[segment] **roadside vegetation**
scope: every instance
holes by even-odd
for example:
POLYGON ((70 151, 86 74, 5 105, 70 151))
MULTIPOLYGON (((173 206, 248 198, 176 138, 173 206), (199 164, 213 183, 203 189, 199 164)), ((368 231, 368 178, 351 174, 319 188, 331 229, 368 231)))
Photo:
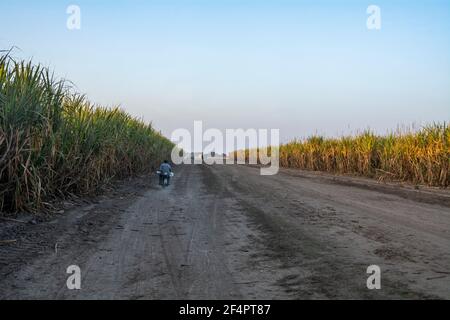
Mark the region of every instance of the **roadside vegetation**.
MULTIPOLYGON (((306 139, 293 141, 280 146, 280 167, 293 168, 306 170, 327 172, 335 174, 348 174, 392 181, 405 182, 445 188, 450 185, 450 126, 445 123, 436 123, 424 127, 419 130, 400 131, 382 136, 369 131, 356 135, 337 138, 327 138, 320 136, 312 136, 306 139)), ((247 162, 250 151, 245 151, 247 162)))
POLYGON ((375 178, 383 180, 404 181, 419 184, 441 187, 448 187, 450 180, 449 170, 450 166, 450 127, 446 123, 426 126, 417 131, 392 133, 385 136, 380 136, 368 131, 359 135, 332 139, 328 139, 317 136, 301 141, 294 141, 280 147, 280 163, 282 167, 296 168, 342 174, 351 174, 375 178))
POLYGON ((127 114, 119 108, 106 108, 92 104, 82 95, 75 93, 66 81, 56 79, 48 68, 25 61, 16 61, 5 54, 0 57, 0 212, 28 210, 33 211, 49 208, 51 201, 73 195, 90 194, 112 180, 146 172, 162 160, 170 156, 173 144, 148 124, 127 114))

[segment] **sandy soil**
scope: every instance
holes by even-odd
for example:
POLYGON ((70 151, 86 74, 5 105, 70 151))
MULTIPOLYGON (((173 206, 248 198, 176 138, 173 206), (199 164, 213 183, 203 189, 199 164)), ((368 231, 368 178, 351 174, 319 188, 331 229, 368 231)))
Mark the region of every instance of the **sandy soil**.
POLYGON ((26 222, 0 221, 0 299, 304 299, 381 299, 450 298, 450 193, 446 191, 381 184, 367 179, 340 177, 285 169, 275 176, 260 176, 257 167, 233 166, 177 166, 173 185, 165 189, 158 188, 156 177, 135 179, 121 184, 117 189, 93 202, 76 206, 52 219, 39 219, 29 216, 18 217, 26 222), (67 290, 66 267, 78 264, 82 273, 82 290, 67 290), (373 264, 381 266, 381 290, 368 290, 366 268, 373 264))

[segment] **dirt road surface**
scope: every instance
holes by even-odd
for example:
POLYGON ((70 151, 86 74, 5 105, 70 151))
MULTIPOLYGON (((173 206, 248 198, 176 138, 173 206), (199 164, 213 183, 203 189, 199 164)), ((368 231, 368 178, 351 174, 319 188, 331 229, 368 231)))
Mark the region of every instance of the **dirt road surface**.
POLYGON ((260 176, 258 168, 243 166, 196 166, 178 166, 173 184, 167 189, 158 188, 156 177, 130 180, 94 202, 76 206, 55 218, 36 221, 24 215, 24 223, 10 220, 0 221, 0 299, 337 299, 381 299, 450 298, 450 194, 446 191, 421 189, 382 184, 368 180, 289 170, 282 170, 277 176, 260 176), (378 265, 381 269, 381 290, 369 290, 366 285, 368 265, 378 265), (66 268, 75 264, 81 268, 81 290, 68 290, 66 268))

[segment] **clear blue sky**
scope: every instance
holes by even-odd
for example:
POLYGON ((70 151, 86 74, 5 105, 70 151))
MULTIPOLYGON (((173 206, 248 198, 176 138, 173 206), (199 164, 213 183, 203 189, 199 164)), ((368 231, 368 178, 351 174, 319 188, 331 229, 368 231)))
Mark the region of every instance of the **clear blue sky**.
POLYGON ((197 1, 101 1, 95 0, 75 1, 36 1, 2 0, 0 4, 0 48, 19 47, 14 53, 15 57, 31 58, 53 68, 57 75, 71 80, 95 102, 110 105, 121 104, 124 109, 153 123, 167 135, 177 128, 191 128, 194 120, 204 120, 206 127, 229 128, 280 128, 283 140, 318 133, 332 136, 367 128, 383 132, 404 125, 450 120, 450 1, 338 1, 239 1, 235 0, 197 1), (366 29, 366 9, 371 3, 381 7, 382 28, 379 32, 366 29), (69 31, 66 27, 66 9, 71 3, 81 7, 81 31, 69 31))

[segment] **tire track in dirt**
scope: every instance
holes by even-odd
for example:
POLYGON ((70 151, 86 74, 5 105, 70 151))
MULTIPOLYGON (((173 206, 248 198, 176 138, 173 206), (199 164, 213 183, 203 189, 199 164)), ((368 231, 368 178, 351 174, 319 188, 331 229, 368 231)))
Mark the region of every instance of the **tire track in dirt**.
POLYGON ((277 176, 261 177, 257 168, 238 166, 177 166, 172 186, 165 189, 158 188, 156 176, 144 181, 132 180, 124 184, 123 190, 92 204, 76 207, 59 217, 33 225, 7 223, 0 226, 0 239, 9 238, 13 235, 21 239, 17 243, 0 247, 0 299, 9 299, 240 299, 413 298, 450 298, 449 274, 450 256, 450 217, 445 202, 439 202, 440 195, 434 195, 432 204, 423 200, 423 194, 414 202, 414 194, 398 195, 387 190, 379 191, 383 186, 367 188, 344 184, 307 174, 308 178, 284 170, 277 176), (66 267, 77 263, 82 269, 82 291, 69 291, 66 287, 66 267), (382 291, 369 291, 366 287, 366 267, 377 263, 382 269, 382 291))

